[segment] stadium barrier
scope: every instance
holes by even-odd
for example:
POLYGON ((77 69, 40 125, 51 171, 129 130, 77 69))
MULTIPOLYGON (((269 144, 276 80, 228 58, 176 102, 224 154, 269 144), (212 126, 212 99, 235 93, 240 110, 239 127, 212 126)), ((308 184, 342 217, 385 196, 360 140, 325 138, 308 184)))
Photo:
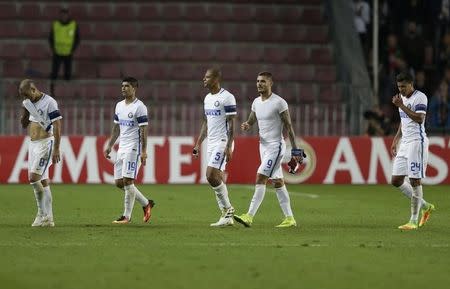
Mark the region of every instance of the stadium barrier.
MULTIPOLYGON (((392 159, 390 152, 391 138, 347 137, 307 137, 299 141, 308 156, 300 173, 289 175, 286 165, 290 157, 290 148, 288 144, 286 157, 282 160, 286 182, 291 183, 330 184, 384 184, 389 183, 391 173, 392 159)), ((142 183, 179 184, 206 183, 205 174, 207 165, 205 143, 197 160, 190 155, 196 138, 191 136, 150 136, 148 140, 148 152, 147 166, 141 167, 137 180, 142 183)), ((113 161, 116 155, 115 149, 111 154, 112 160, 105 159, 102 152, 107 143, 107 137, 84 136, 63 136, 61 142, 62 162, 50 167, 50 177, 53 183, 113 183, 113 161)), ((27 158, 29 137, 5 136, 0 138, 0 183, 27 183, 27 158)), ((256 171, 259 165, 258 137, 237 137, 233 157, 227 168, 227 183, 254 183, 256 171)), ((430 137, 430 150, 427 173, 424 184, 450 184, 449 166, 450 162, 450 137, 430 137)))

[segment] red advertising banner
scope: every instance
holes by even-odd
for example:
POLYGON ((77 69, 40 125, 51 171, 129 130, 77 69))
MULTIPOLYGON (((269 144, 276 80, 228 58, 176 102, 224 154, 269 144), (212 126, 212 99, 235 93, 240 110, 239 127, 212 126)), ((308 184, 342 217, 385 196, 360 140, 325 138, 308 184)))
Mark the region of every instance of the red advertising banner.
MULTIPOLYGON (((289 160, 287 155, 283 161, 285 172, 285 180, 289 183, 334 184, 385 184, 390 182, 392 159, 390 152, 391 138, 347 137, 306 137, 299 142, 308 156, 300 173, 293 175, 288 174, 286 164, 289 160)), ((205 175, 207 164, 206 149, 202 149, 199 159, 193 158, 191 154, 195 139, 194 137, 177 136, 163 137, 148 137, 148 156, 147 165, 141 167, 137 181, 143 183, 179 184, 206 183, 205 175)), ((105 159, 102 152, 107 143, 107 137, 83 136, 64 136, 61 141, 62 162, 50 167, 50 177, 53 183, 113 183, 113 161, 117 153, 113 150, 111 160, 105 159)), ((0 183, 27 183, 28 137, 0 137, 0 183)), ((235 142, 235 149, 232 160, 227 167, 228 183, 254 183, 259 162, 259 145, 257 137, 238 137, 235 142)), ((429 158, 425 184, 450 184, 449 166, 450 162, 450 137, 430 137, 429 158)), ((287 152, 291 151, 288 144, 287 152)))

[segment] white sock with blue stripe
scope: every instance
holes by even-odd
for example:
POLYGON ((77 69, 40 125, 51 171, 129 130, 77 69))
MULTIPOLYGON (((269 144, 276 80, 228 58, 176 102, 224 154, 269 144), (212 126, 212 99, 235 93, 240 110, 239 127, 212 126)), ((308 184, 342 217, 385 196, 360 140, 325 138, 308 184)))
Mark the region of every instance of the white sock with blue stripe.
POLYGON ((52 200, 52 196, 50 188, 50 186, 45 186, 47 187, 44 187, 43 201, 45 213, 50 219, 53 219, 52 200))
POLYGON ((420 184, 419 186, 413 187, 413 192, 411 200, 411 221, 417 222, 418 220, 420 205, 421 201, 423 197, 423 192, 422 187, 420 184))
POLYGON ((38 211, 38 215, 43 216, 44 214, 44 204, 43 199, 44 189, 42 184, 41 181, 37 181, 35 182, 31 182, 30 184, 33 188, 34 193, 36 201, 38 211))

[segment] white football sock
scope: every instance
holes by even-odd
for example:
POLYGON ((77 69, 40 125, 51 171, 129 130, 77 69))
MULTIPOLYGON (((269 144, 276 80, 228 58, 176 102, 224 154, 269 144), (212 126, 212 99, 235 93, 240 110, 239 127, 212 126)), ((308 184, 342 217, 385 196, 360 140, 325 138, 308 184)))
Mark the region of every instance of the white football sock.
POLYGON ((37 205, 38 211, 38 215, 44 215, 44 204, 43 199, 44 189, 41 182, 39 181, 35 181, 37 182, 31 182, 30 184, 33 188, 34 193, 37 205))
POLYGON ((411 221, 418 221, 419 212, 421 200, 422 200, 423 196, 422 186, 420 185, 421 186, 413 187, 413 192, 411 200, 411 221))
POLYGON ((147 198, 141 193, 137 187, 133 184, 134 185, 131 185, 135 191, 135 198, 141 205, 143 207, 147 206, 149 202, 147 198))
POLYGON ((132 185, 128 186, 124 186, 125 193, 124 202, 124 211, 123 215, 129 219, 130 221, 132 212, 134 206, 135 198, 135 191, 132 187, 134 186, 132 185))
POLYGON ((215 191, 216 197, 217 202, 220 209, 222 210, 225 208, 230 208, 231 206, 231 204, 228 196, 228 192, 226 184, 222 182, 219 186, 211 188, 215 191))
POLYGON ((255 191, 249 207, 248 214, 252 216, 255 216, 257 211, 259 208, 264 198, 266 189, 266 185, 264 184, 256 184, 255 187, 255 191))
POLYGON ((289 194, 287 190, 285 185, 281 186, 283 187, 277 188, 276 187, 276 192, 279 203, 285 217, 292 217, 293 215, 292 210, 290 204, 290 199, 289 194))
MULTIPOLYGON (((398 187, 400 190, 407 198, 411 199, 413 194, 413 188, 409 182, 405 181, 404 181, 402 185, 398 187)), ((428 205, 428 204, 423 198, 420 200, 420 204, 419 208, 421 208, 428 205)))
POLYGON ((53 219, 52 200, 52 196, 50 186, 47 186, 43 188, 44 190, 43 200, 44 206, 44 210, 46 215, 51 219, 53 219))

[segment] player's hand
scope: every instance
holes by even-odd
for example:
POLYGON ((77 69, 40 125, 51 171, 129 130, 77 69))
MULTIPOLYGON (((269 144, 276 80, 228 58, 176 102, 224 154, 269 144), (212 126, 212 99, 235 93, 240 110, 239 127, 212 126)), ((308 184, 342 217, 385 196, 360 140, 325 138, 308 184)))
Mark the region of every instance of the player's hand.
POLYGON ((59 162, 60 160, 60 153, 59 149, 54 149, 53 151, 52 158, 52 162, 55 164, 59 162))
POLYGON ((110 155, 109 155, 111 151, 111 147, 108 146, 104 151, 104 154, 105 158, 110 159, 110 155))
POLYGON ((142 152, 140 157, 142 165, 145 166, 146 164, 147 154, 146 152, 142 152))
POLYGON ((250 124, 249 126, 248 122, 245 122, 241 124, 241 130, 246 131, 248 131, 250 128, 250 124))
POLYGON ((225 157, 227 162, 231 161, 232 157, 232 151, 230 147, 226 147, 224 153, 225 153, 225 157))
POLYGON ((192 154, 194 157, 194 158, 198 158, 199 154, 199 146, 196 145, 193 149, 192 154))
POLYGON ((404 104, 403 103, 401 96, 398 94, 394 95, 392 98, 392 102, 395 106, 399 107, 404 104))

